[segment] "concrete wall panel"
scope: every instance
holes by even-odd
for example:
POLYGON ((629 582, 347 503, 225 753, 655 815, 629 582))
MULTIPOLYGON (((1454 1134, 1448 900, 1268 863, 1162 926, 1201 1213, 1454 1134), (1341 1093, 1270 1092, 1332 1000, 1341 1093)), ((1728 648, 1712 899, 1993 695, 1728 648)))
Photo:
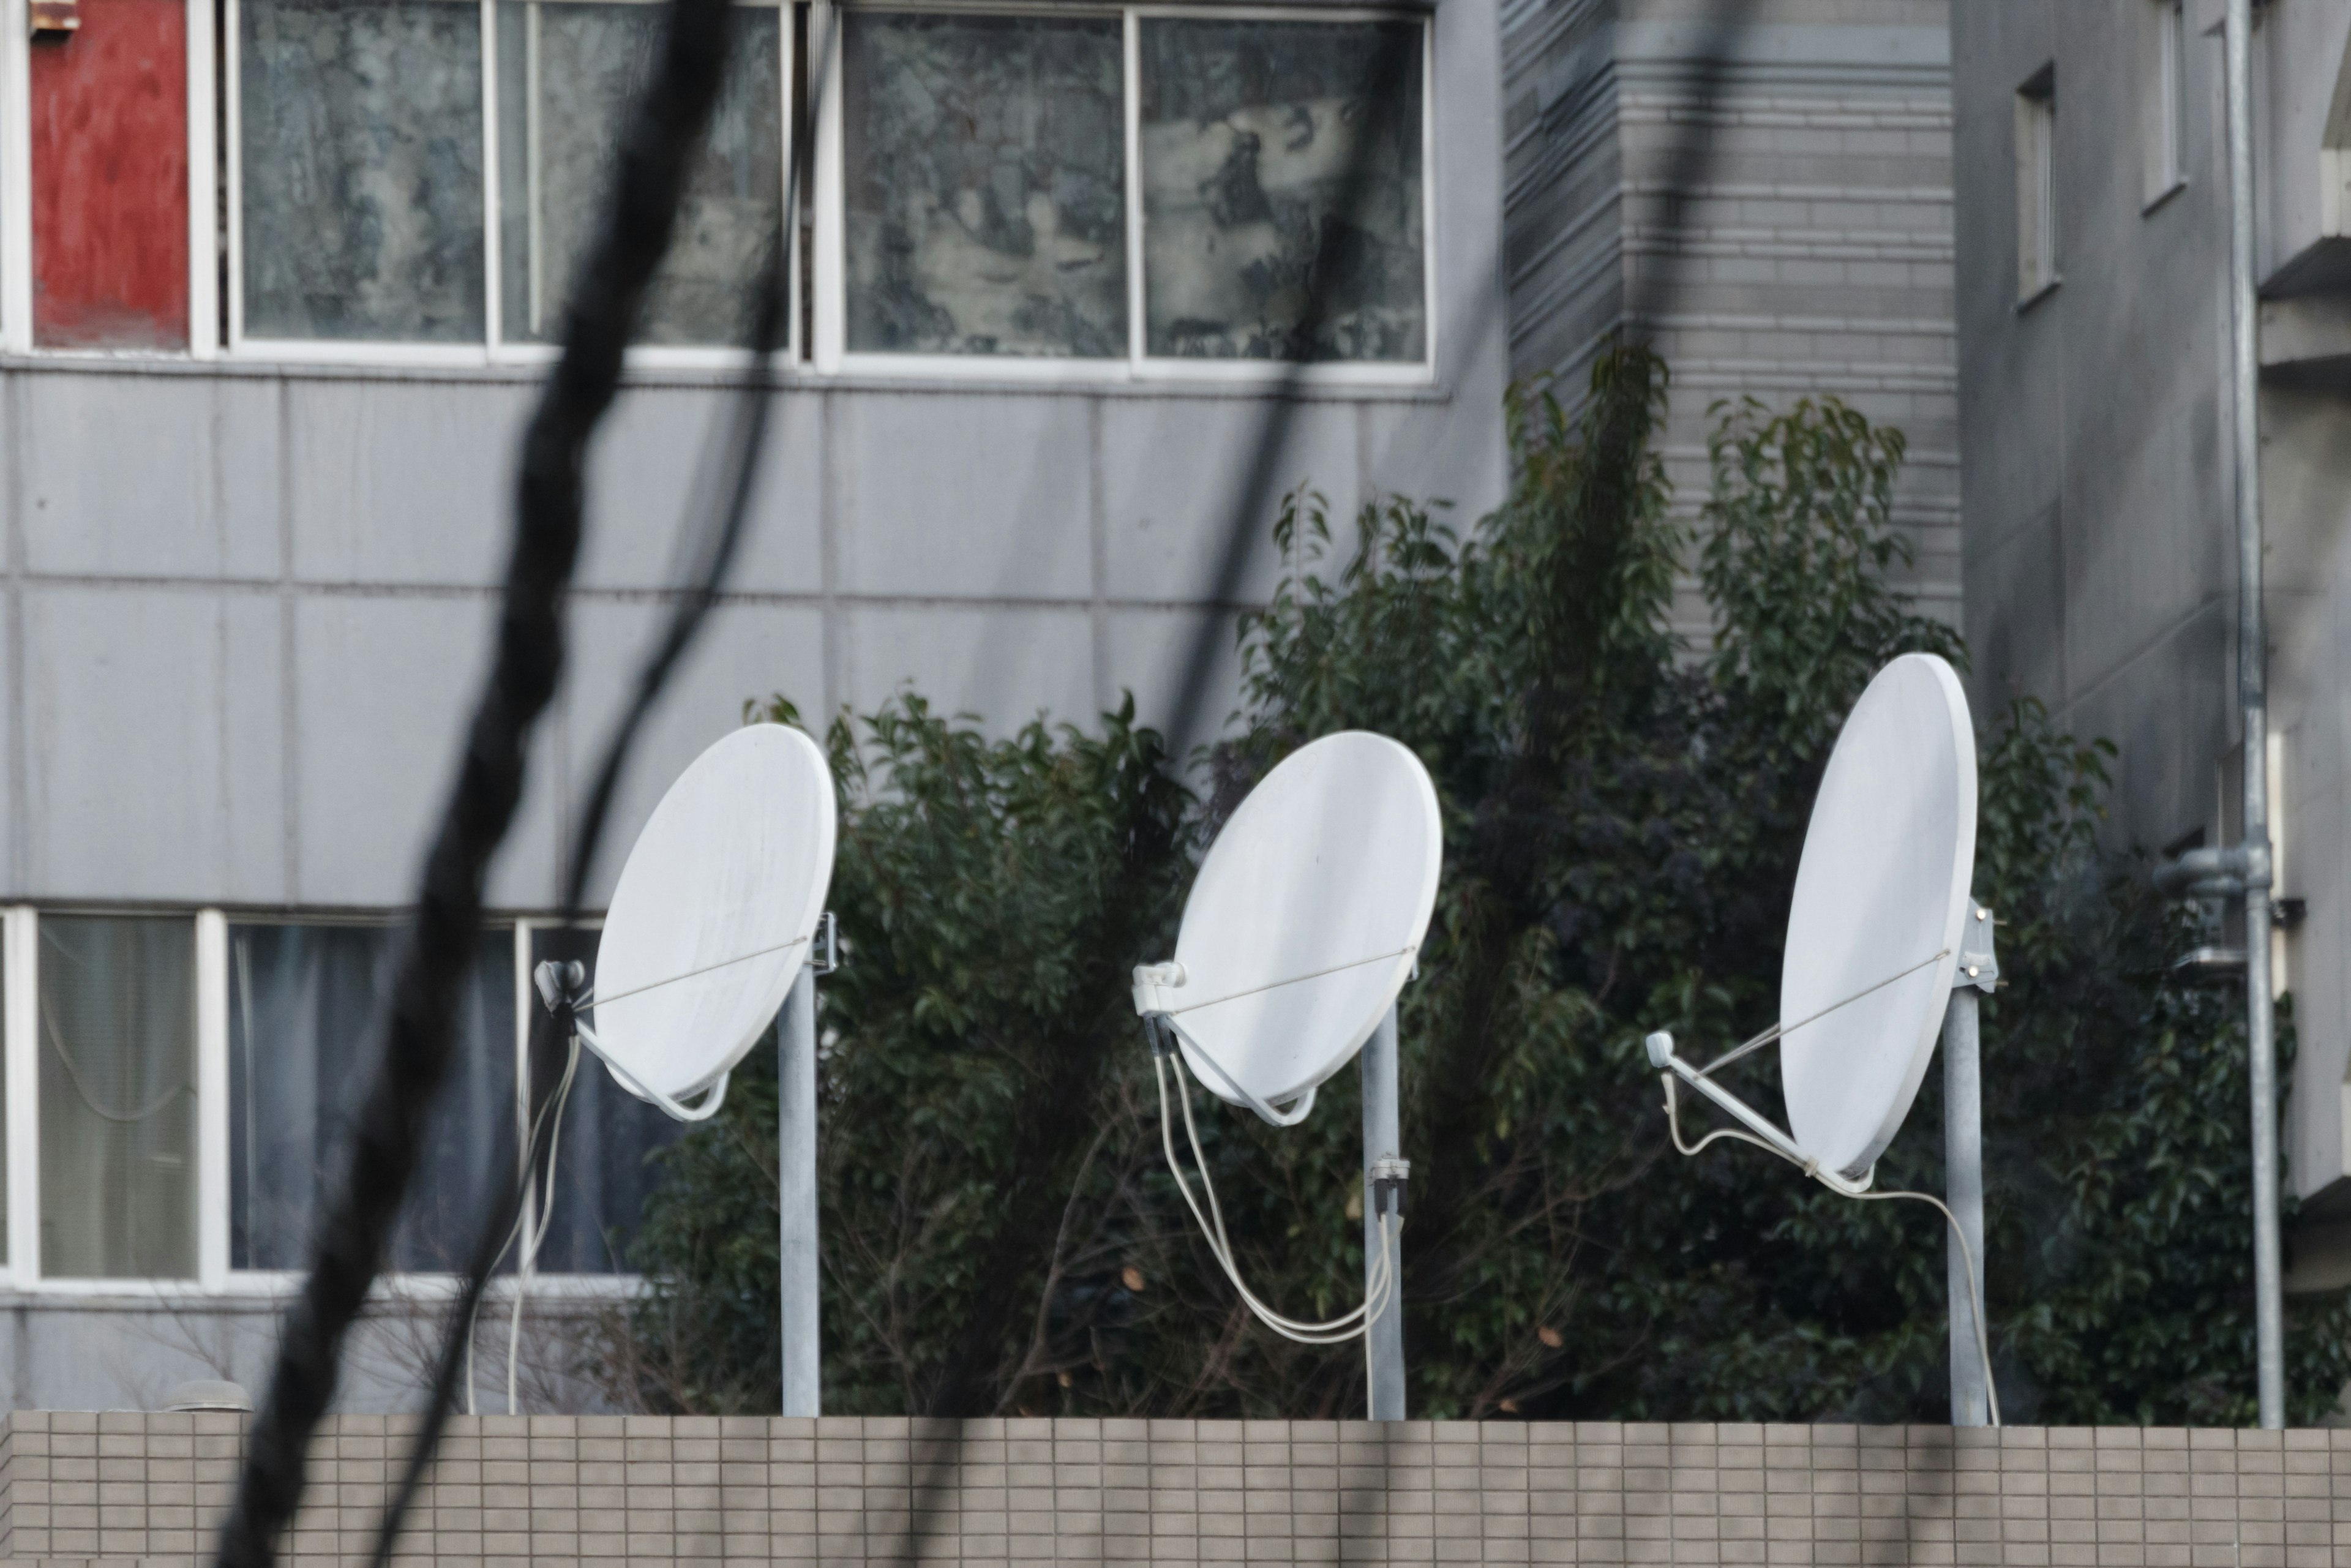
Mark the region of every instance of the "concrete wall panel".
MULTIPOLYGON (((587 538, 578 581, 584 587, 643 591, 668 588, 674 582, 676 539, 722 423, 734 407, 734 393, 725 390, 653 385, 624 391, 599 434, 590 465, 587 538)), ((772 399, 768 434, 730 586, 733 591, 814 595, 823 589, 820 531, 823 395, 793 392, 772 399)))
MULTIPOLYGON (((1344 404, 1311 402, 1296 406, 1272 463, 1271 494, 1257 517, 1236 518, 1235 513, 1273 405, 1256 398, 1120 402, 1102 409, 1102 463, 1106 497, 1105 587, 1113 600, 1165 603, 1205 601, 1213 595, 1237 524, 1247 535, 1236 599, 1259 602, 1270 596, 1281 570, 1271 531, 1282 494, 1303 485, 1327 497, 1336 535, 1343 538, 1360 496, 1361 456, 1355 412, 1344 404)), ((1489 416, 1499 433, 1499 402, 1489 416)))
POLYGON ((57 898, 88 897, 77 890, 103 886, 118 900, 274 899, 281 894, 282 753, 275 740, 280 702, 277 609, 271 599, 248 593, 215 596, 184 590, 45 586, 25 590, 26 810, 29 854, 23 886, 29 894, 57 898))
POLYGON ((17 384, 22 431, 18 470, 27 569, 37 573, 157 578, 274 579, 281 564, 278 428, 281 387, 263 380, 196 380, 151 375, 49 374, 29 377, 17 384))
POLYGON ((293 514, 294 572, 308 581, 487 586, 501 580, 511 527, 516 452, 535 390, 525 383, 501 381, 305 380, 289 382, 286 482, 293 514))
POLYGON ((996 392, 982 395, 876 394, 837 402, 836 495, 840 587, 859 594, 1085 600, 1092 592, 1092 444, 1088 398, 996 392))
MULTIPOLYGON (((341 596, 306 597, 294 608, 294 716, 299 736, 294 779, 295 903, 387 906, 412 900, 429 828, 455 776, 462 734, 490 651, 496 612, 494 601, 480 595, 341 596)), ((504 873, 544 886, 553 851, 551 821, 538 842, 507 845, 504 873)))

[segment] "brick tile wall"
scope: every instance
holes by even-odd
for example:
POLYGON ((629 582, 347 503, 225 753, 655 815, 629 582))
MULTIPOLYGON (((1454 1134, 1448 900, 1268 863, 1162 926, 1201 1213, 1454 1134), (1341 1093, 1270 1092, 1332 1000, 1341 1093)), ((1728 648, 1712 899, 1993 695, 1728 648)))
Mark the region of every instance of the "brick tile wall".
MULTIPOLYGON (((1038 1568, 1067 1563, 1239 1564, 2085 1564, 2351 1568, 2351 1432, 1717 1425, 825 1419, 532 1416, 456 1420, 398 1561, 480 1568, 598 1563, 968 1563, 1038 1568)), ((26 1412, 0 1427, 0 1560, 110 1568, 189 1568, 204 1560, 235 1484, 243 1426, 235 1416, 26 1412)), ((327 1425, 313 1458, 310 1497, 286 1547, 294 1564, 363 1559, 413 1418, 342 1416, 327 1425)))

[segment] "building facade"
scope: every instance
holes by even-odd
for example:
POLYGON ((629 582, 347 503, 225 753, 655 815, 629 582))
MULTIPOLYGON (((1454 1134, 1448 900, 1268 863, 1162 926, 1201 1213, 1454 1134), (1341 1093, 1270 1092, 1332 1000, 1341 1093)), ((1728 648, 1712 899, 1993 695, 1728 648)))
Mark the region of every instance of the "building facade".
MULTIPOLYGON (((2238 593, 2227 282, 2228 202, 2219 0, 2145 0, 2088 7, 2037 3, 1954 8, 1952 18, 1967 622, 1980 706, 2026 694, 2044 700, 2063 728, 2117 743, 2113 838, 2156 852, 2237 840, 2241 758, 2235 660, 2238 593)), ((2346 1069, 2351 1069, 2351 906, 2346 610, 2351 607, 2351 291, 2344 152, 2351 139, 2351 6, 2327 0, 2274 0, 2258 8, 2253 47, 2265 600, 2270 637, 2271 816, 2281 922, 2272 986, 2293 993, 2297 1047, 2283 1135, 2289 1178, 2305 1204, 2289 1247, 2289 1289, 2351 1283, 2351 1143, 2346 1136, 2346 1069)))
MULTIPOLYGON (((18 1407, 153 1406, 181 1379, 258 1376, 371 1047, 363 1029, 486 658, 507 538, 515 450, 592 223, 621 107, 648 63, 655 10, 630 0, 91 0, 73 30, 29 37, 25 0, 0 10, 0 447, 5 454, 5 639, 0 639, 0 1398, 18 1407)), ((783 693, 813 720, 914 689, 1001 732, 1040 714, 1080 721, 1132 690, 1146 720, 1165 716, 1186 650, 1265 592, 1277 563, 1260 537, 1236 595, 1217 584, 1241 476, 1274 409, 1291 408, 1278 481, 1313 484, 1341 510, 1380 490, 1490 507, 1504 488, 1499 23, 1487 0, 1369 5, 787 5, 748 0, 737 18, 738 57, 619 402, 595 454, 567 682, 538 738, 523 814, 496 868, 460 1076, 346 1400, 358 1410, 407 1402, 423 1322, 487 1183, 495 1132, 514 1118, 528 977, 583 779, 670 591, 673 548, 771 235, 796 232, 791 387, 781 394, 740 569, 632 766, 597 887, 676 770, 758 700, 783 693), (1319 332, 1301 328, 1299 281, 1311 265, 1338 272, 1319 332), (784 213, 793 137, 813 137, 814 188, 784 213), (1331 218, 1346 179, 1364 193, 1350 225, 1331 218)), ((590 1072, 567 1119, 563 1186, 537 1293, 576 1312, 626 1293, 624 1236, 665 1124, 590 1072)))
MULTIPOLYGON (((1904 432, 1909 445, 1894 515, 1914 554, 1900 580, 1928 612, 1959 620, 1959 458, 1953 333, 1949 36, 1946 0, 1508 0, 1504 7, 1511 354, 1518 373, 1553 372, 1564 392, 1581 389, 1597 347, 1629 325, 1656 343, 1673 373, 1664 451, 1678 517, 1693 522, 1707 494, 1715 403, 1753 396, 1775 407, 1828 393, 1904 432)), ((1698 641, 1708 633, 1702 604, 1685 597, 1680 630, 1698 641)))

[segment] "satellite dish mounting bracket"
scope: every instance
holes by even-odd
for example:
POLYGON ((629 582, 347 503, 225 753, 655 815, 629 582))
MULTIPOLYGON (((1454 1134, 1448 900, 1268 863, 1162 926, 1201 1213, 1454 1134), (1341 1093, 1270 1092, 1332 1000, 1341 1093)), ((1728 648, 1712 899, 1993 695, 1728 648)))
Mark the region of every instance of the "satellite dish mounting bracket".
POLYGON ((1182 965, 1172 962, 1155 966, 1138 966, 1134 972, 1134 995, 1137 1011, 1145 1023, 1146 1036, 1155 1056, 1165 1058, 1180 1042, 1192 1048, 1186 1058, 1210 1071, 1264 1122, 1280 1128, 1296 1125, 1311 1112, 1317 1090, 1311 1087, 1284 1109, 1276 1109, 1232 1077, 1199 1042, 1186 1036, 1171 1016, 1174 1009, 1168 992, 1183 986, 1186 977, 1182 965))
POLYGON ((1828 1169, 1775 1124, 1714 1082, 1706 1072, 1677 1056, 1671 1032, 1660 1030, 1646 1036, 1645 1044, 1651 1065, 1666 1077, 1669 1116, 1672 1113, 1673 1079, 1677 1078, 1734 1118, 1758 1140, 1825 1186, 1847 1197, 1868 1192, 1874 1180, 1874 1165, 1856 1180, 1828 1169))

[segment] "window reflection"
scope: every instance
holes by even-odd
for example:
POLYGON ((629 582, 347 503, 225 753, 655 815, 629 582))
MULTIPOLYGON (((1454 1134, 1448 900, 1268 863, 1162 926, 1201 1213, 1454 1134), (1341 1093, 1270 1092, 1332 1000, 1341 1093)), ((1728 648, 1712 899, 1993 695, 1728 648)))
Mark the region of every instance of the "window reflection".
MULTIPOLYGON (((603 211, 611 168, 625 121, 656 61, 665 11, 655 4, 505 0, 498 12, 502 332, 510 341, 550 340, 560 335, 562 309, 603 211)), ((755 290, 780 227, 783 169, 779 10, 745 6, 736 8, 728 80, 689 172, 674 236, 647 298, 637 340, 663 344, 720 345, 747 341, 755 290)))
POLYGON ((1409 361, 1426 358, 1421 129, 1420 27, 1409 23, 1333 24, 1148 18, 1141 23, 1142 129, 1147 350, 1156 356, 1409 361))
POLYGON ((852 13, 843 18, 848 346, 852 350, 1118 357, 1127 353, 1122 24, 1115 18, 1061 19, 852 13))
POLYGON ((241 0, 239 30, 244 332, 255 338, 482 341, 485 327, 480 11, 444 0, 397 0, 360 5, 334 0, 241 0))

